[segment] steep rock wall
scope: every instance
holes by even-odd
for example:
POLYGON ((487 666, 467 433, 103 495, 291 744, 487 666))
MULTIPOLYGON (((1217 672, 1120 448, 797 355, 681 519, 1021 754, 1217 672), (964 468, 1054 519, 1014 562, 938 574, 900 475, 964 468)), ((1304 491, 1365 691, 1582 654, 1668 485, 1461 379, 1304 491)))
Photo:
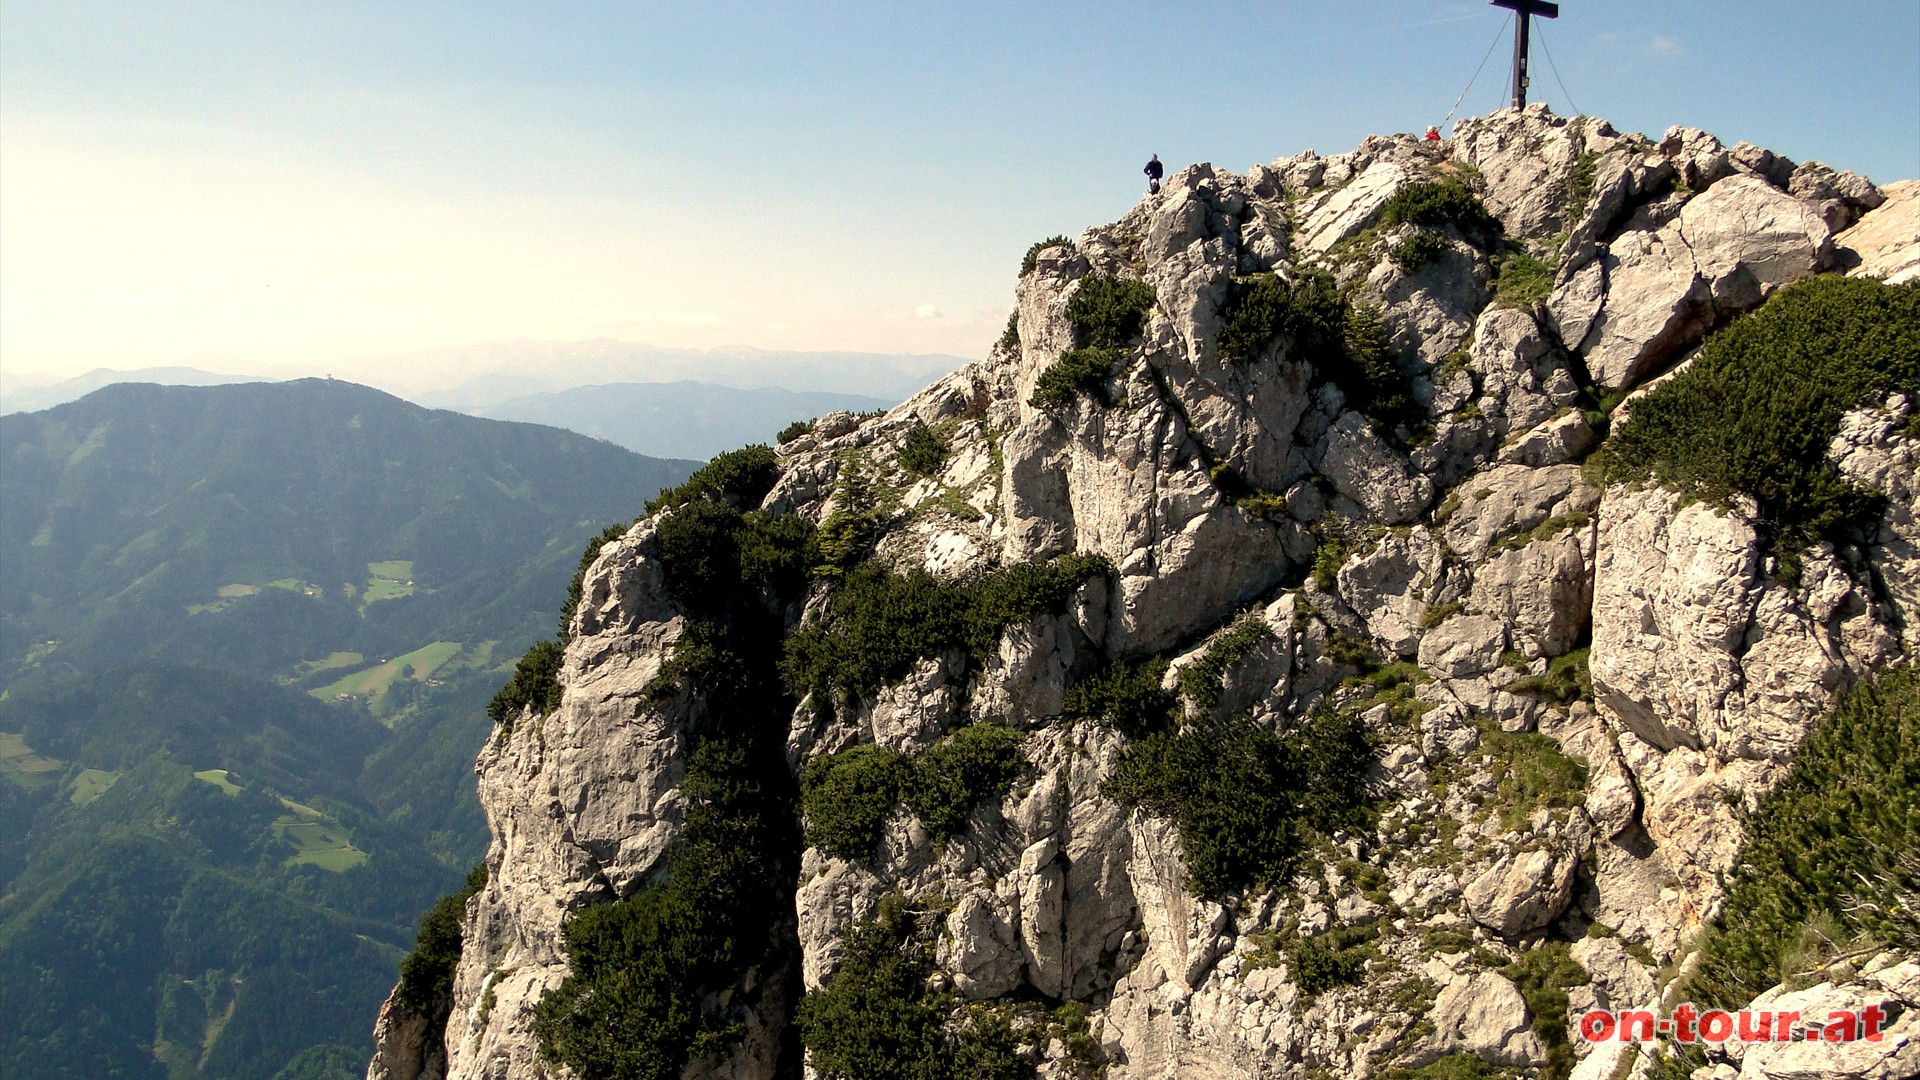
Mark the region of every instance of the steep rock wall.
MULTIPOLYGON (((919 752, 969 721, 1022 731, 1030 772, 943 843, 898 807, 871 859, 805 850, 793 902, 801 987, 817 990, 834 971, 850 929, 898 894, 938 922, 937 979, 966 1002, 1081 1002, 1088 1039, 1041 1039, 1027 1055, 1047 1077, 1366 1076, 1462 1053, 1524 1071, 1565 1068, 1552 1017, 1534 1016, 1514 974, 1547 939, 1568 940, 1587 981, 1567 988, 1568 1009, 1656 1005, 1655 974, 1713 913, 1742 835, 1735 807, 1776 782, 1800 737, 1840 689, 1911 654, 1920 592, 1920 494, 1906 397, 1850 415, 1830 454, 1850 478, 1888 496, 1878 534, 1859 552, 1812 551, 1794 583, 1777 578, 1749 516, 1652 488, 1595 488, 1579 466, 1603 437, 1588 415, 1597 388, 1627 390, 1681 363, 1703 335, 1797 278, 1836 268, 1882 273, 1911 239, 1912 187, 1887 197, 1861 178, 1678 128, 1658 142, 1533 108, 1467 121, 1449 144, 1375 137, 1348 154, 1287 158, 1239 175, 1194 165, 1115 223, 1040 252, 1018 286, 1017 338, 880 418, 829 415, 780 450, 780 478, 762 505, 821 524, 845 504, 849 468, 887 494, 878 558, 949 581, 1070 552, 1103 555, 1114 572, 1084 583, 1065 607, 1009 626, 983 663, 957 652, 925 657, 905 679, 830 715, 803 705, 786 736, 792 768, 853 744, 919 752), (1129 740, 1107 724, 1065 716, 1068 688, 1114 662, 1167 658, 1170 690, 1243 613, 1268 632, 1224 670, 1213 710, 1284 731, 1321 705, 1360 709, 1375 741, 1373 826, 1333 832, 1284 886, 1206 899, 1191 892, 1174 827, 1101 794, 1129 740), (1243 359, 1220 349, 1237 288, 1269 270, 1297 284, 1326 271, 1350 303, 1376 305, 1391 356, 1428 423, 1416 433, 1370 419, 1285 334, 1243 359), (1068 313, 1075 293, 1097 274, 1147 282, 1155 304, 1103 386, 1052 409, 1033 403, 1043 373, 1086 339, 1068 313), (1552 275, 1534 304, 1492 303, 1509 250, 1469 227, 1381 222, 1396 192, 1434 178, 1469 182, 1512 242, 1552 275), (1281 941, 1363 927, 1371 951, 1357 980, 1309 992, 1281 941), (897 463, 907 433, 927 425, 953 448, 934 476, 917 476, 897 463), (1520 771, 1564 758, 1585 767, 1579 789, 1541 795, 1514 786, 1520 771), (1562 657, 1589 643, 1592 695, 1541 693, 1562 657), (1391 253, 1418 230, 1437 237, 1437 255, 1408 266, 1391 253), (1383 684, 1362 677, 1399 661, 1419 667, 1383 684)), ((525 716, 480 755, 481 797, 494 828, 489 885, 472 901, 444 1044, 449 1078, 561 1076, 530 1036, 528 1010, 568 972, 558 932, 571 912, 630 892, 668 859, 684 808, 678 791, 699 697, 648 697, 684 621, 662 580, 651 520, 642 520, 590 568, 551 716, 525 716)), ((686 1075, 773 1077, 794 993, 771 971, 769 991, 725 1060, 693 1063, 686 1075)), ((420 1033, 388 1015, 370 1077, 416 1076, 420 1033)), ((1608 1076, 1615 1059, 1595 1054, 1576 1075, 1608 1076)))

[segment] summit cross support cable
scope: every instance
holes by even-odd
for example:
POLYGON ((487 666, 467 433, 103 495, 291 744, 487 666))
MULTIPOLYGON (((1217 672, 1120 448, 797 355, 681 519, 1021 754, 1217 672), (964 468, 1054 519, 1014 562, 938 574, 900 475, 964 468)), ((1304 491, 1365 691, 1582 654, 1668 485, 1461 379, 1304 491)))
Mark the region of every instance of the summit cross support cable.
POLYGON ((1530 81, 1528 65, 1530 47, 1530 23, 1532 17, 1557 18, 1560 4, 1541 0, 1490 0, 1492 5, 1509 9, 1516 13, 1514 47, 1512 105, 1516 109, 1524 107, 1530 81))

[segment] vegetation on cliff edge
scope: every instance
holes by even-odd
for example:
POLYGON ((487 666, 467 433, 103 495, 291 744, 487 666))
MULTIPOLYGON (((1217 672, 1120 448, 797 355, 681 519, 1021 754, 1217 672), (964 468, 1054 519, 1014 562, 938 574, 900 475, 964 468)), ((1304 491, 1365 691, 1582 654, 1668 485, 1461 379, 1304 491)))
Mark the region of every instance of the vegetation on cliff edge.
POLYGON ((1893 391, 1920 398, 1920 281, 1893 286, 1870 280, 1825 275, 1782 288, 1759 309, 1711 336, 1687 370, 1633 402, 1629 419, 1613 434, 1604 451, 1604 475, 1611 481, 1650 480, 1720 503, 1740 494, 1755 501, 1759 526, 1769 534, 1777 552, 1788 557, 1818 539, 1841 540, 1853 529, 1877 516, 1883 498, 1851 484, 1826 457, 1847 410, 1877 405, 1893 391))

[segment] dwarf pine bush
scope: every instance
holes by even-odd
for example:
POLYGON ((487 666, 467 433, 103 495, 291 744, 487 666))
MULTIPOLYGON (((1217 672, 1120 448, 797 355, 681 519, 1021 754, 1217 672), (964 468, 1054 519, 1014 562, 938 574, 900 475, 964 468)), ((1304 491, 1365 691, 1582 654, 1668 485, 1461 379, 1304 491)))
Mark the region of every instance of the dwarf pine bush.
POLYGON ((938 473, 950 455, 951 450, 949 441, 922 422, 916 422, 904 436, 898 458, 900 465, 909 472, 924 476, 932 476, 938 473))
POLYGON ((778 475, 777 459, 773 450, 762 443, 717 455, 678 487, 664 489, 644 506, 647 515, 684 505, 697 499, 709 498, 748 508, 758 505, 772 487, 778 475))
POLYGON ((1463 234, 1484 239, 1498 237, 1502 231, 1500 224, 1467 186, 1456 179, 1449 178, 1441 181, 1420 181, 1403 185, 1384 205, 1378 219, 1381 225, 1452 226, 1463 234))
POLYGON ((909 1080, 1029 1080, 1035 1070, 1020 1057, 1016 1036, 1002 1013, 973 1009, 952 1020, 956 1003, 951 993, 930 988, 934 964, 932 940, 920 927, 923 916, 908 909, 898 896, 884 898, 876 914, 851 928, 840 963, 820 988, 805 995, 794 1018, 811 1067, 824 1080, 871 1080, 876 1077, 909 1080))
POLYGON ((1361 821, 1367 801, 1365 777, 1372 750, 1357 716, 1321 708, 1283 736, 1242 717, 1156 733, 1129 745, 1102 790, 1110 799, 1175 822, 1192 892, 1215 899, 1235 890, 1282 882, 1290 875, 1312 832, 1325 833, 1361 821))
POLYGON ((1780 289, 1760 308, 1710 337, 1688 369, 1634 403, 1630 417, 1609 439, 1601 467, 1610 482, 1649 480, 1719 503, 1741 494, 1758 504, 1758 523, 1777 552, 1790 557, 1817 539, 1843 540, 1852 529, 1878 516, 1881 497, 1853 486, 1827 459, 1827 451, 1847 410, 1879 404, 1892 391, 1920 397, 1920 281, 1890 286, 1873 280, 1823 275, 1780 289))
POLYGON ((1402 372, 1376 307, 1348 305, 1332 276, 1316 271, 1290 283, 1275 274, 1262 274, 1235 284, 1229 293, 1217 342, 1222 357, 1233 362, 1251 362, 1277 340, 1284 341, 1286 359, 1312 364, 1321 380, 1338 385, 1349 406, 1384 428, 1411 427, 1420 421, 1420 411, 1411 398, 1411 380, 1402 372))
POLYGON ((1820 960, 1799 948, 1804 928, 1825 923, 1832 947, 1871 942, 1909 950, 1920 946, 1920 673, 1910 666, 1884 671, 1877 679, 1850 692, 1808 733, 1782 782, 1764 797, 1746 822, 1747 837, 1727 887, 1724 908, 1701 947, 1701 962, 1683 990, 1683 997, 1714 1007, 1738 1008, 1772 985, 1805 973, 1800 964, 1820 960))
POLYGON ((1139 335, 1156 297, 1152 287, 1143 282, 1094 273, 1083 279, 1068 303, 1066 314, 1086 345, 1068 352, 1041 373, 1029 403, 1037 408, 1056 409, 1071 403, 1077 395, 1086 394, 1105 406, 1111 403, 1104 384, 1134 338, 1139 335))

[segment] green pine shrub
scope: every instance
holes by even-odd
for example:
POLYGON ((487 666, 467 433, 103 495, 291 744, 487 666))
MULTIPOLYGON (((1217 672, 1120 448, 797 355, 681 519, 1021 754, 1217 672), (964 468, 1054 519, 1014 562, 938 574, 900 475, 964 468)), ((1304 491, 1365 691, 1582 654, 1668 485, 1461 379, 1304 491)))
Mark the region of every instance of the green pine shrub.
POLYGON ((949 441, 924 423, 916 421, 904 437, 898 456, 899 464, 909 472, 924 476, 934 476, 940 471, 950 454, 949 441))
POLYGON ((1390 250, 1389 257, 1404 273, 1412 274, 1440 260, 1449 248, 1443 237, 1431 232, 1419 231, 1407 236, 1390 250))
POLYGON ((917 568, 900 575, 874 563, 863 563, 847 573, 824 615, 796 629, 787 639, 786 673, 792 687, 823 705, 836 693, 863 695, 903 678, 918 660, 961 648, 978 664, 994 648, 1004 627, 1050 610, 1058 611, 1087 579, 1112 572, 1109 563, 1097 557, 1068 554, 1045 563, 1007 567, 967 583, 946 584, 917 568))
POLYGON ((1463 612, 1466 607, 1462 601, 1452 601, 1444 603, 1424 605, 1418 622, 1422 628, 1430 629, 1440 626, 1447 620, 1463 612))
POLYGON ((819 542, 811 525, 794 514, 777 515, 755 510, 744 513, 725 503, 695 500, 660 518, 656 530, 656 552, 668 593, 681 608, 691 614, 716 614, 735 602, 742 589, 762 595, 795 594, 803 589, 810 569, 819 559, 819 542))
POLYGON ((489 702, 486 713, 502 737, 511 733, 514 720, 530 705, 540 716, 550 713, 560 704, 561 691, 556 677, 564 659, 564 648, 559 642, 549 640, 536 643, 518 660, 510 680, 489 702))
POLYGON ((1079 331, 1090 347, 1122 350, 1139 335, 1155 301, 1154 289, 1145 282, 1096 273, 1083 279, 1066 306, 1066 317, 1079 331))
POLYGON ((818 528, 818 562, 813 571, 817 576, 838 577, 865 559, 878 541, 884 520, 862 462, 856 456, 848 455, 841 460, 832 511, 818 528))
POLYGON ((1391 345, 1377 307, 1362 305, 1349 308, 1343 329, 1343 348, 1338 355, 1341 362, 1322 373, 1341 388, 1350 406, 1388 432, 1398 428, 1416 429, 1422 421, 1422 413, 1412 396, 1412 380, 1400 371, 1398 358, 1391 345))
POLYGON ((703 611, 723 603, 740 576, 739 548, 734 536, 741 522, 740 510, 722 503, 695 498, 659 520, 656 533, 656 552, 668 593, 685 609, 703 611))
POLYGON ((737 703, 759 692, 761 680, 753 665, 758 658, 754 654, 765 645, 739 628, 711 618, 688 619, 668 658, 654 678, 643 689, 643 696, 653 703, 663 703, 682 693, 701 695, 715 709, 726 703, 737 703))
POLYGON ((1019 312, 1017 308, 1009 314, 1007 323, 1002 334, 996 342, 996 348, 1001 352, 1010 354, 1018 351, 1020 346, 1019 331, 1019 312))
POLYGON ((443 1015, 450 1004, 453 976, 463 949, 463 921, 466 902, 484 887, 488 878, 488 867, 483 863, 470 870, 463 889, 443 897, 421 918, 414 948, 401 962, 395 1000, 415 1013, 443 1015))
POLYGON ((1023 278, 1035 270, 1040 252, 1050 247, 1063 246, 1074 250, 1075 245, 1072 239, 1065 236, 1055 235, 1032 244, 1023 256, 1019 276, 1023 278))
POLYGON ((1060 613, 1077 590, 1091 578, 1112 576, 1113 565, 1102 556, 1072 553, 1043 562, 1020 564, 999 569, 962 586, 966 630, 965 643, 973 660, 982 661, 997 647, 1004 628, 1047 612, 1060 613))
POLYGON ((1564 514, 1553 515, 1531 528, 1526 528, 1501 536, 1488 546, 1488 551, 1493 554, 1523 548, 1534 542, 1549 539, 1564 532, 1585 527, 1592 522, 1591 512, 1574 509, 1564 514))
POLYGON ((1877 517, 1883 497, 1854 487, 1826 458, 1845 411, 1878 403, 1891 391, 1920 394, 1920 281, 1892 286, 1870 279, 1823 275, 1780 289, 1760 308, 1710 337, 1688 369, 1635 403, 1629 419, 1610 438, 1601 468, 1609 482, 1650 480, 1721 505, 1736 494, 1750 497, 1758 506, 1758 523, 1776 553, 1789 558, 1817 539, 1843 540, 1858 526, 1877 517))
POLYGON ((1141 739, 1173 725, 1179 695, 1161 686, 1169 664, 1164 658, 1156 658, 1136 664, 1116 663, 1070 685, 1065 696, 1064 709, 1068 715, 1102 720, 1132 739, 1141 739))
POLYGON ((1053 410, 1068 406, 1078 395, 1086 395, 1105 407, 1112 402, 1106 385, 1120 356, 1119 351, 1111 348, 1089 347, 1069 351, 1041 372, 1029 401, 1032 407, 1053 410))
POLYGON ((1076 327, 1085 345, 1069 351, 1041 373, 1029 403, 1036 408, 1054 409, 1063 408, 1083 393, 1105 406, 1112 403, 1105 384, 1131 343, 1139 334, 1155 300, 1152 287, 1143 282, 1094 273, 1085 278, 1067 304, 1066 317, 1076 327))
POLYGON ((909 766, 898 752, 875 745, 857 745, 809 760, 801 781, 801 807, 806 822, 805 841, 849 861, 869 861, 879 845, 886 817, 900 801, 909 766))
POLYGON ((1738 1008, 1769 987, 1807 973, 1804 965, 1819 960, 1801 946, 1808 927, 1820 928, 1836 947, 1875 943, 1909 950, 1920 949, 1920 780, 1920 670, 1907 666, 1889 669, 1844 696, 1833 711, 1813 726, 1793 759, 1786 778, 1762 799, 1745 823, 1747 837, 1726 890, 1723 910, 1701 945, 1701 963, 1681 991, 1681 997, 1709 1007, 1738 1008))
POLYGON ((1016 731, 987 723, 962 727, 921 754, 906 755, 874 745, 858 745, 811 760, 802 774, 801 797, 807 842, 849 861, 870 861, 881 840, 885 822, 894 807, 904 801, 938 844, 964 831, 974 809, 982 802, 1004 796, 1015 780, 1031 768, 1020 746, 1024 738, 1016 731))
POLYGON ((786 671, 797 692, 814 695, 816 704, 824 703, 835 691, 870 692, 904 677, 918 660, 959 646, 964 638, 965 618, 957 603, 958 587, 942 583, 917 567, 904 574, 893 574, 883 566, 868 561, 848 570, 828 605, 826 617, 806 623, 789 634, 786 646, 786 671))
POLYGON ((1324 833, 1363 820, 1368 798, 1364 778, 1372 753, 1362 724, 1353 715, 1320 709, 1283 737, 1244 718, 1156 733, 1129 745, 1101 791, 1119 803, 1174 822, 1179 835, 1190 891, 1215 899, 1238 889, 1283 883, 1292 872, 1312 832, 1324 833))
POLYGON ((991 724, 975 724, 962 727, 915 758, 905 784, 905 800, 938 844, 964 831, 976 805, 1005 795, 1015 780, 1030 769, 1030 763, 1020 748, 1024 736, 1014 730, 991 724))
POLYGON ((1311 272, 1292 284, 1275 274, 1264 274, 1233 284, 1222 312, 1222 325, 1217 344, 1223 359, 1244 363, 1255 359, 1275 339, 1285 335, 1289 342, 1288 356, 1324 367, 1343 346, 1346 306, 1331 275, 1311 272))
POLYGON ((1258 646, 1275 638, 1272 629, 1256 612, 1242 618, 1230 630, 1216 638, 1199 658, 1181 669, 1178 681, 1186 698, 1202 711, 1210 710, 1217 704, 1223 689, 1223 675, 1258 646))
POLYGON ((699 499, 713 499, 748 508, 758 505, 777 480, 778 466, 774 450, 764 445, 758 444, 717 455, 678 487, 665 489, 644 507, 647 514, 682 506, 699 499))
POLYGON ((824 1080, 1027 1080, 1035 1074, 1019 1056, 1017 1039, 1004 1017, 982 1009, 960 1011, 952 993, 933 991, 929 984, 934 969, 932 944, 916 913, 908 911, 898 896, 884 898, 876 915, 853 926, 839 964, 820 989, 805 994, 794 1019, 814 1071, 824 1080))
POLYGON ((1432 227, 1451 226, 1466 236, 1486 240, 1500 236, 1503 230, 1498 220, 1491 215, 1478 197, 1463 183, 1456 179, 1449 178, 1439 181, 1419 181, 1403 185, 1384 205, 1378 219, 1381 226, 1411 225, 1432 227))
POLYGON ((1321 379, 1339 386, 1349 405, 1385 429, 1417 426, 1421 415, 1411 396, 1411 379, 1402 372, 1376 307, 1348 305, 1331 275, 1315 271, 1290 284, 1276 274, 1262 274, 1234 284, 1222 311, 1222 326, 1217 342, 1223 359, 1245 363, 1258 357, 1275 339, 1285 339, 1287 358, 1312 364, 1321 379))
POLYGON ((818 562, 820 540, 814 525, 797 515, 754 510, 741 515, 740 524, 733 531, 733 545, 738 552, 739 582, 750 592, 767 599, 796 596, 804 591, 812 566, 818 562))
POLYGON ((815 420, 796 420, 782 428, 777 436, 777 444, 784 445, 812 432, 815 424, 815 420))

